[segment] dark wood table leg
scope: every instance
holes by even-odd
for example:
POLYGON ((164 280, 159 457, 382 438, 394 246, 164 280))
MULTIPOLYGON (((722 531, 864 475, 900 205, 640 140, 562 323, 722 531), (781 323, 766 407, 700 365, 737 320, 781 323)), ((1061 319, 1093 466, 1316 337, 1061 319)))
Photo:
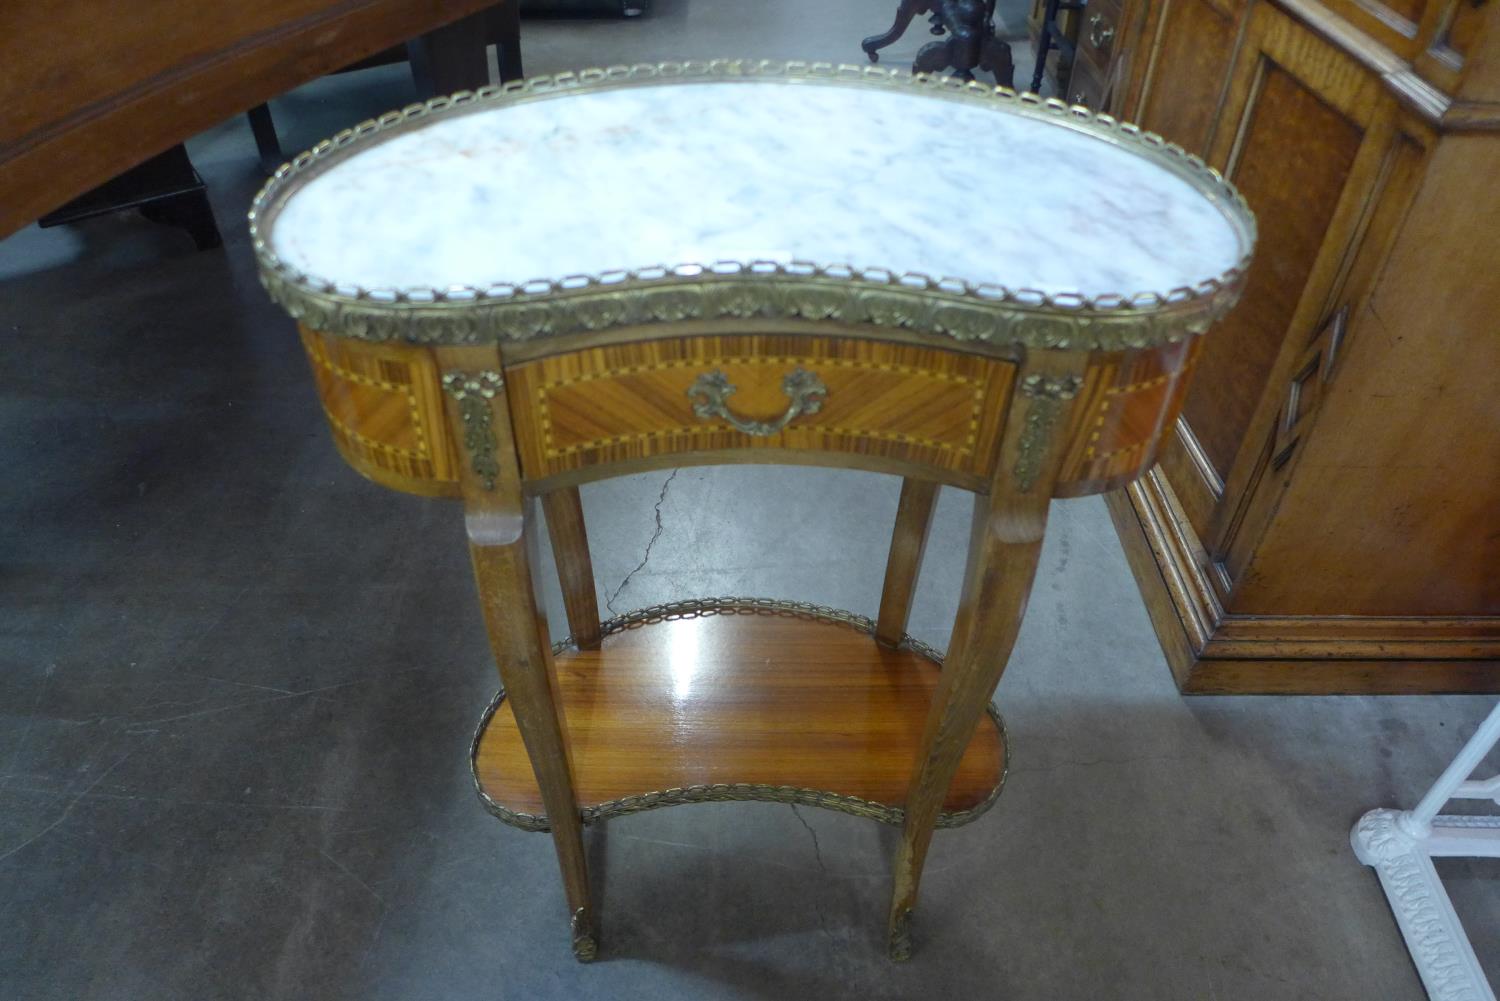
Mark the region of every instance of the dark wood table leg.
POLYGON ((39 219, 38 225, 46 227, 75 222, 134 207, 148 220, 186 229, 200 251, 220 247, 222 240, 202 179, 191 163, 185 147, 179 143, 39 219))
POLYGON ((183 229, 190 235, 198 251, 213 249, 222 245, 222 239, 206 191, 200 190, 172 198, 140 205, 139 210, 142 216, 151 221, 183 229))
POLYGON ((262 171, 268 175, 273 174, 287 158, 281 149, 273 118, 268 104, 260 104, 248 110, 247 114, 255 142, 262 171))
POLYGON ((428 99, 462 90, 475 90, 490 83, 486 48, 488 39, 486 20, 489 16, 488 11, 481 11, 429 32, 407 43, 414 80, 419 98, 428 99))
POLYGON ((1045 75, 1046 63, 1052 39, 1051 33, 1055 26, 1058 10, 1058 0, 1046 0, 1037 46, 1036 60, 1030 87, 1031 92, 1039 93, 1045 75))
POLYGON ((878 51, 892 44, 904 34, 913 19, 919 14, 930 13, 934 5, 932 0, 900 0, 894 22, 886 32, 865 38, 860 45, 872 62, 878 62, 878 51))
POLYGON ((499 75, 501 83, 522 79, 524 75, 520 37, 520 0, 505 0, 486 11, 490 23, 490 36, 496 46, 499 75))

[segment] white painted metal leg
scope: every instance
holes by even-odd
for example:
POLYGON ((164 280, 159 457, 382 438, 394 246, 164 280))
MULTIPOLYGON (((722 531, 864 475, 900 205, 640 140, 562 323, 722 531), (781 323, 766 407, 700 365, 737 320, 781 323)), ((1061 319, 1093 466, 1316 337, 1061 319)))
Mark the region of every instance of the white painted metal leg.
POLYGON ((1403 936, 1432 1001, 1495 1001, 1495 997, 1432 863, 1431 857, 1500 857, 1500 816, 1444 816, 1436 812, 1452 798, 1491 799, 1500 804, 1500 775, 1486 780, 1470 780, 1469 775, 1500 740, 1500 708, 1499 704, 1413 810, 1376 809, 1363 816, 1351 832, 1351 843, 1360 862, 1375 868, 1403 936))

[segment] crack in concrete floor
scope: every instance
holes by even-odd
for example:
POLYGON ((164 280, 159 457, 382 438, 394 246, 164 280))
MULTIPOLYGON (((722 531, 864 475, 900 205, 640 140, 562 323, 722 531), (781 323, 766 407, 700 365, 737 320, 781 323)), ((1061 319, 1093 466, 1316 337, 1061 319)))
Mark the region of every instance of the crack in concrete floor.
POLYGON ((606 600, 606 607, 613 616, 621 613, 615 607, 615 602, 637 574, 646 566, 650 559, 653 550, 663 531, 662 508, 671 485, 681 470, 677 468, 664 480, 654 510, 654 528, 653 533, 647 543, 640 561, 622 580, 620 584, 606 600))

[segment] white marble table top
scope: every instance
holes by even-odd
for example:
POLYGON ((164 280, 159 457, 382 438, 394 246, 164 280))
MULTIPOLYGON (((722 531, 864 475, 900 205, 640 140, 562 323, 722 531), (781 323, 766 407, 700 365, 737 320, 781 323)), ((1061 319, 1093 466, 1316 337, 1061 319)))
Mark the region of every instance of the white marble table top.
POLYGON ((1160 164, 1099 138, 976 103, 849 85, 710 80, 598 90, 435 117, 416 129, 365 145, 291 193, 275 218, 268 243, 290 267, 335 283, 370 288, 477 286, 714 261, 838 264, 1087 296, 1163 292, 1217 277, 1239 263, 1248 249, 1218 203, 1160 164))

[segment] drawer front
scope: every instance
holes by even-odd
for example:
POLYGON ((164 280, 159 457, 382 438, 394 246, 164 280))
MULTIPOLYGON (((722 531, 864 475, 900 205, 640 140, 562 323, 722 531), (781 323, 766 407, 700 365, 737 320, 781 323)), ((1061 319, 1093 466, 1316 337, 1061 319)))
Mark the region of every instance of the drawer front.
POLYGON ((301 336, 336 447, 347 462, 359 472, 382 485, 416 494, 445 496, 458 494, 456 459, 447 428, 437 367, 428 349, 397 343, 372 343, 339 338, 301 327, 301 336))
POLYGON ((682 453, 734 450, 789 450, 844 454, 849 460, 830 459, 827 464, 874 467, 894 464, 933 467, 941 478, 961 482, 989 475, 1014 368, 1008 362, 941 350, 858 339, 771 335, 674 338, 582 350, 507 367, 506 375, 523 475, 532 480, 587 468, 682 453))

